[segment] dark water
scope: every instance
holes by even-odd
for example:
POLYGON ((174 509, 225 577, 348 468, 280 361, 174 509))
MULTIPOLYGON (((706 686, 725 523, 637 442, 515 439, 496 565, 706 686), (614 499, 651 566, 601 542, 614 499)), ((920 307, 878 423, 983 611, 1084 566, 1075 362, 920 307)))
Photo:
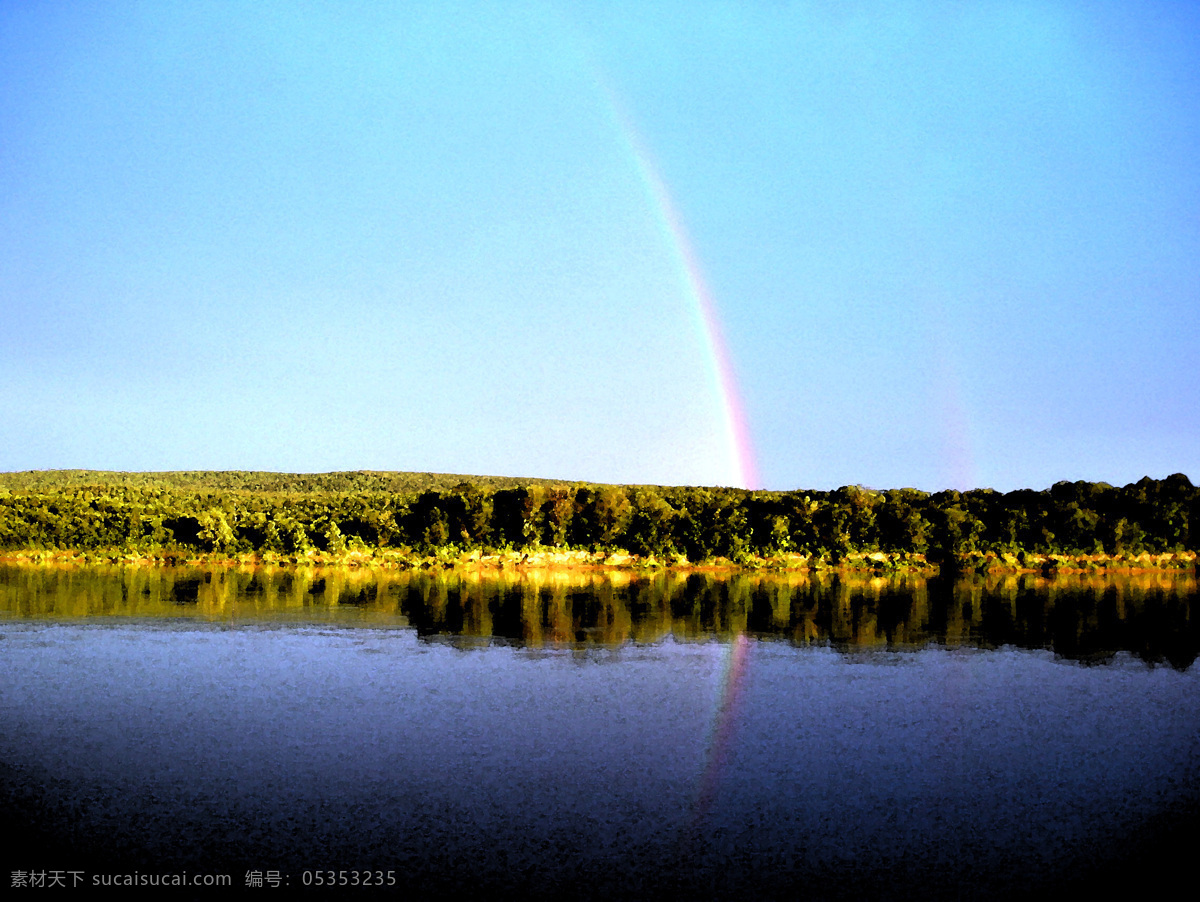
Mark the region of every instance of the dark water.
MULTIPOLYGON (((1169 877, 1187 874, 1200 801, 1200 686, 1194 580, 1157 575, 1134 578, 933 582, 559 575, 493 578, 340 571, 2 568, 0 572, 0 755, 5 821, 18 825, 21 839, 0 851, 10 870, 79 870, 87 882, 104 873, 228 873, 239 888, 249 871, 276 872, 294 893, 318 870, 390 871, 403 895, 422 898, 453 889, 483 898, 513 895, 564 898, 991 898, 1119 889, 1171 893, 1169 877)), ((210 899, 230 891, 198 888, 180 892, 210 899)))

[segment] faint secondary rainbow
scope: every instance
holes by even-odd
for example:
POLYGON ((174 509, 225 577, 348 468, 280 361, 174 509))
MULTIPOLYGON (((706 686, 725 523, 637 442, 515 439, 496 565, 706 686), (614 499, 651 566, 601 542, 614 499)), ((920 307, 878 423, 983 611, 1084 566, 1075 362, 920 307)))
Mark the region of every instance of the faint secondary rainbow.
POLYGON ((597 73, 595 80, 645 190, 655 217, 673 259, 679 279, 707 355, 705 367, 712 391, 718 402, 735 485, 750 489, 759 488, 755 454, 734 369, 722 332, 716 306, 689 238, 669 193, 641 138, 613 92, 597 73))
POLYGON ((938 420, 942 428, 942 451, 939 470, 939 476, 942 486, 963 491, 975 488, 979 485, 972 433, 972 419, 964 398, 962 372, 954 346, 946 337, 947 323, 953 323, 939 293, 931 293, 925 300, 925 311, 930 327, 934 356, 936 382, 934 398, 937 404, 938 420))

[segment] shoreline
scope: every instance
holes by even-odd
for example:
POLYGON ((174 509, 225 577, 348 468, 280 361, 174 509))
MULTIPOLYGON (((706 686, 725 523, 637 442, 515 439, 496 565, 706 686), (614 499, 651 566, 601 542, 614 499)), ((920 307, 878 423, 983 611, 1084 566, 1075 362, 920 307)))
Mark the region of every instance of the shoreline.
POLYGON ((527 551, 441 550, 426 554, 407 549, 354 550, 339 554, 311 550, 302 554, 250 553, 234 554, 201 554, 181 549, 139 553, 116 550, 19 549, 0 552, 0 564, 23 566, 68 566, 119 565, 135 567, 336 567, 399 570, 486 572, 491 571, 559 571, 645 573, 825 573, 870 576, 908 575, 926 577, 975 573, 1000 575, 1133 574, 1167 571, 1196 574, 1197 553, 1189 551, 1114 555, 1012 554, 974 553, 940 564, 913 553, 853 552, 837 560, 828 557, 791 554, 740 559, 711 558, 693 563, 681 555, 669 558, 641 557, 622 551, 595 551, 560 549, 536 549, 527 551))

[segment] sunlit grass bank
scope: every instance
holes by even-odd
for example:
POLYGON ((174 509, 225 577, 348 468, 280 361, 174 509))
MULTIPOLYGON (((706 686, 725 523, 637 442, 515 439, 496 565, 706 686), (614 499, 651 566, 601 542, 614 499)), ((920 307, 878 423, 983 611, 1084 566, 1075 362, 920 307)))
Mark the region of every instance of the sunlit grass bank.
POLYGON ((82 550, 58 549, 30 549, 0 552, 0 562, 31 565, 88 565, 102 563, 135 566, 221 565, 228 566, 342 567, 399 570, 516 571, 568 570, 651 572, 661 570, 696 572, 762 571, 767 572, 827 572, 870 576, 902 573, 931 576, 943 571, 1012 574, 1038 573, 1047 576, 1109 572, 1130 573, 1161 571, 1195 572, 1197 555, 1192 552, 1110 555, 972 554, 935 564, 922 555, 904 553, 852 552, 835 561, 826 555, 785 554, 765 557, 744 556, 735 561, 717 556, 694 562, 680 554, 661 557, 636 555, 623 551, 552 550, 524 551, 504 550, 490 552, 443 547, 429 554, 409 549, 375 549, 339 553, 311 550, 302 554, 255 552, 232 555, 168 550, 155 553, 123 552, 118 549, 82 550))

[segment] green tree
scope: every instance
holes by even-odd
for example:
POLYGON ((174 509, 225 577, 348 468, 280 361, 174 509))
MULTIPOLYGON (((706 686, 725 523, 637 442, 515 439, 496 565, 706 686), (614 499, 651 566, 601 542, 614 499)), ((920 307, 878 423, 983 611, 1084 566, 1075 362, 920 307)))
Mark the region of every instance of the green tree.
POLYGON ((630 552, 643 556, 668 554, 674 552, 673 535, 678 514, 672 506, 654 490, 640 489, 635 491, 632 501, 632 515, 620 541, 630 552))
POLYGON ((531 489, 525 487, 497 490, 492 497, 492 534, 494 542, 499 545, 508 544, 515 548, 524 548, 534 543, 537 536, 536 512, 538 508, 538 502, 531 489))
POLYGON ((199 517, 200 527, 198 537, 201 547, 212 552, 225 552, 231 550, 235 543, 235 537, 233 531, 223 511, 211 508, 199 517))

